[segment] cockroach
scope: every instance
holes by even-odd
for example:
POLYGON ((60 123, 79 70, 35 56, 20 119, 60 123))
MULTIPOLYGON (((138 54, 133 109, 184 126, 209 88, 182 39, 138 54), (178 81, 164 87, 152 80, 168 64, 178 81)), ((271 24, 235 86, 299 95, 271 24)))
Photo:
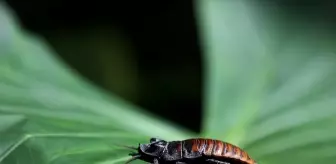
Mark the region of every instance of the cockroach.
POLYGON ((258 164, 246 152, 237 146, 229 143, 218 140, 213 139, 201 138, 194 138, 178 141, 170 141, 168 142, 164 140, 156 138, 151 138, 150 143, 146 144, 141 144, 137 147, 133 147, 125 146, 126 147, 138 151, 128 154, 132 157, 124 163, 126 164, 137 159, 145 161, 151 164, 258 164))

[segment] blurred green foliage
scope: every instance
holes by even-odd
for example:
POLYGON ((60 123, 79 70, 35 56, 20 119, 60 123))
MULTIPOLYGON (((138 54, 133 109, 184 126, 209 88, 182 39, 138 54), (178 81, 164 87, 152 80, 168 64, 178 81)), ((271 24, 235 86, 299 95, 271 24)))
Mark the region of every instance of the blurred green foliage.
POLYGON ((199 25, 203 43, 204 62, 206 66, 205 115, 201 134, 194 134, 173 124, 146 112, 114 95, 108 94, 87 82, 60 61, 42 40, 22 30, 11 13, 2 5, 0 9, 0 160, 2 164, 22 163, 27 164, 41 164, 46 163, 61 164, 89 163, 104 164, 121 163, 128 159, 128 151, 112 145, 116 143, 130 145, 147 142, 149 137, 154 136, 169 140, 180 139, 196 136, 204 136, 228 141, 244 148, 260 163, 270 164, 323 163, 331 163, 336 160, 335 142, 336 132, 334 128, 336 124, 335 95, 336 83, 335 40, 322 34, 328 32, 315 28, 280 28, 284 25, 296 27, 299 22, 287 22, 273 13, 261 13, 257 6, 240 1, 200 0, 196 6, 199 25))

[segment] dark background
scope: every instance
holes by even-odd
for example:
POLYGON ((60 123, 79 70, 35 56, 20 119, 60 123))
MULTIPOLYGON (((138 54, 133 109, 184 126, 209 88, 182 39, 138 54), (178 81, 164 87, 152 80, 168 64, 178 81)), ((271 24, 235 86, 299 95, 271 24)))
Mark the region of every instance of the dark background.
MULTIPOLYGON (((80 1, 58 0, 7 0, 8 5, 13 8, 22 24, 27 29, 44 37, 64 61, 93 83, 130 101, 150 111, 180 124, 196 132, 200 131, 203 88, 203 62, 202 49, 194 9, 194 0, 146 1, 80 1)), ((335 25, 335 20, 336 3, 332 1, 326 1, 308 0, 302 1, 279 0, 270 2, 261 0, 257 2, 263 5, 276 5, 284 14, 289 15, 288 19, 304 19, 313 23, 321 20, 331 22, 331 25, 335 25)))

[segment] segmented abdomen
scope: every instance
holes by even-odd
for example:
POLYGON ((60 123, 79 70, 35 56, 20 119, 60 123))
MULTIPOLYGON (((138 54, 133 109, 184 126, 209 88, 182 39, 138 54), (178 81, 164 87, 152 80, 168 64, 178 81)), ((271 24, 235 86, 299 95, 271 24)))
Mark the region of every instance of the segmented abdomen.
POLYGON ((195 152, 199 152, 204 155, 210 157, 214 157, 217 159, 223 159, 228 158, 238 160, 247 164, 256 164, 256 163, 245 151, 234 145, 218 140, 211 139, 197 138, 193 138, 195 139, 190 139, 188 140, 190 141, 184 140, 188 142, 192 141, 192 146, 191 151, 195 152))

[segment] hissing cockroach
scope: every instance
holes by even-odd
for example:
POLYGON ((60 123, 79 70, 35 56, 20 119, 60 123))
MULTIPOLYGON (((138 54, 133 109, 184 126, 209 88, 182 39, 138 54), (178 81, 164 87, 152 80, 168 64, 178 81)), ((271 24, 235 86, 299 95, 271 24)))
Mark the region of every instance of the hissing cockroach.
POLYGON ((212 139, 200 138, 196 138, 188 139, 180 141, 172 141, 168 142, 160 139, 155 138, 151 138, 150 143, 146 144, 139 144, 139 147, 127 147, 138 151, 135 153, 130 153, 131 157, 125 164, 137 159, 142 160, 148 162, 152 164, 257 164, 245 151, 234 145, 229 143, 218 140, 212 139))

